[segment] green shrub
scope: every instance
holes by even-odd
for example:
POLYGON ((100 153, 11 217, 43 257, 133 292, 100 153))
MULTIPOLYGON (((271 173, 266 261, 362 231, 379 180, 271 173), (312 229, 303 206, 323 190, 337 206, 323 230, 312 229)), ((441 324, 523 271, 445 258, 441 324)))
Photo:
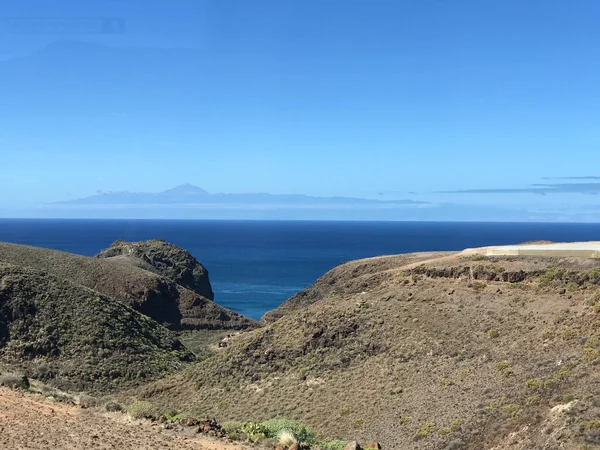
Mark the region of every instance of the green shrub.
POLYGON ((497 329, 489 329, 487 333, 488 337, 494 339, 499 337, 499 333, 497 329))
POLYGON ((242 432, 242 427, 244 424, 243 422, 235 421, 229 421, 221 424, 221 427, 223 431, 227 434, 239 433, 242 432))
POLYGON ((169 421, 175 421, 183 419, 190 418, 191 417, 189 413, 173 411, 164 414, 164 417, 169 421))
POLYGON ((584 358, 587 362, 591 362, 597 359, 600 355, 600 354, 596 349, 588 347, 584 348, 584 358))
POLYGON ((450 426, 450 430, 453 432, 460 430, 464 421, 463 420, 463 419, 458 418, 453 421, 450 426))
POLYGON ((242 425, 241 430, 244 433, 251 439, 249 440, 255 441, 262 438, 268 437, 267 430, 263 424, 255 422, 247 422, 242 425))
POLYGON ((510 368, 510 362, 505 360, 506 361, 501 361, 497 363, 496 362, 495 368, 497 371, 502 372, 510 368))
POLYGON ((435 423, 426 423, 416 432, 417 436, 422 437, 426 437, 437 430, 437 427, 435 423))
POLYGON ((135 401, 127 407, 126 413, 131 416, 138 419, 146 418, 149 419, 155 416, 156 412, 153 406, 150 402, 144 401, 135 401))
POLYGON ((596 293, 595 294, 589 297, 586 301, 586 302, 588 305, 593 307, 594 306, 600 302, 600 294, 596 293))
POLYGON ((501 410, 507 419, 515 419, 519 414, 519 410, 517 405, 515 404, 508 404, 501 407, 501 410))
POLYGON ((526 381, 525 386, 526 390, 529 391, 537 390, 542 388, 543 384, 541 380, 537 378, 533 378, 535 379, 530 379, 526 381))
POLYGON ((568 328, 562 332, 562 339, 568 341, 574 339, 577 335, 576 331, 568 328))
POLYGON ((569 403, 575 399, 574 395, 570 394, 564 394, 562 398, 562 403, 565 404, 569 403))
POLYGON ((286 419, 272 419, 262 423, 263 428, 264 427, 266 436, 270 438, 276 438, 280 432, 284 430, 291 432, 298 441, 303 442, 308 442, 315 439, 315 433, 307 426, 298 421, 286 419))
POLYGON ((481 291, 487 287, 487 284, 482 282, 474 281, 471 286, 475 291, 481 291))

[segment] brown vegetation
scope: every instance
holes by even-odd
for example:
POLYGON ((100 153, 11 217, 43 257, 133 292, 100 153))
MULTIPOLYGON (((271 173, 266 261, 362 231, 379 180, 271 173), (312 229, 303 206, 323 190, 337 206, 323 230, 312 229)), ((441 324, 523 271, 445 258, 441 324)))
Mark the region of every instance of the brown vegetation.
POLYGON ((163 407, 174 405, 196 413, 213 415, 222 420, 260 420, 278 416, 296 419, 312 425, 322 435, 383 442, 385 448, 505 448, 518 432, 526 436, 531 447, 556 445, 568 435, 568 449, 597 444, 595 424, 597 385, 595 365, 598 361, 600 323, 595 301, 588 300, 598 291, 598 261, 526 257, 465 258, 458 255, 407 255, 377 258, 342 264, 264 319, 268 326, 240 335, 227 350, 176 375, 144 388, 140 395, 163 407), (565 394, 579 405, 559 414, 552 408, 562 404, 565 394))

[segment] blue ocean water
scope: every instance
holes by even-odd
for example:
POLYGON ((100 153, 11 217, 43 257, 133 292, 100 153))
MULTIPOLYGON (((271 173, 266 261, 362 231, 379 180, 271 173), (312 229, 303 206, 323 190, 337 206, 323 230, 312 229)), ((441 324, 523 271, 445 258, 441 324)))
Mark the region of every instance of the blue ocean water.
POLYGON ((276 307, 296 292, 311 284, 324 273, 344 261, 379 255, 420 251, 453 250, 479 246, 512 244, 532 240, 573 241, 600 240, 600 224, 545 223, 370 222, 275 221, 83 220, 0 219, 0 241, 45 247, 92 256, 118 239, 134 241, 159 237, 187 249, 208 268, 216 302, 257 320, 265 312, 276 307))

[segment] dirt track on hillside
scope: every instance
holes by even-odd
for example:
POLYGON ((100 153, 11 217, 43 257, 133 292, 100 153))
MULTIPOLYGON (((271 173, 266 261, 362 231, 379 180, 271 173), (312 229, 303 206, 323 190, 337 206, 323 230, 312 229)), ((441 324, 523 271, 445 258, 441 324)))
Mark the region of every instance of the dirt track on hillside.
POLYGON ((0 387, 0 449, 28 450, 67 449, 115 449, 148 450, 152 449, 203 450, 242 450, 248 448, 242 445, 222 442, 198 435, 184 436, 165 430, 161 425, 145 421, 134 420, 121 413, 106 413, 97 408, 83 409, 78 406, 54 402, 38 396, 0 387))

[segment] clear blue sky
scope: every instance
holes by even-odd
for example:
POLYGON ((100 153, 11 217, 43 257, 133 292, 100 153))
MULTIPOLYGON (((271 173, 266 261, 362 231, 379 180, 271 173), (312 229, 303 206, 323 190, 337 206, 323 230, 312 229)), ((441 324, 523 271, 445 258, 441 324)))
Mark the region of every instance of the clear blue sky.
POLYGON ((0 207, 10 208, 81 197, 101 191, 160 191, 188 181, 211 192, 261 192, 419 200, 437 204, 511 206, 548 211, 562 210, 575 221, 599 206, 600 180, 563 180, 547 178, 600 176, 600 1, 522 0, 317 1, 313 0, 113 1, 8 1, 0 3, 0 207), (509 191, 556 183, 587 183, 581 187, 549 187, 543 192, 509 191), (498 188, 501 192, 451 192, 498 188))

